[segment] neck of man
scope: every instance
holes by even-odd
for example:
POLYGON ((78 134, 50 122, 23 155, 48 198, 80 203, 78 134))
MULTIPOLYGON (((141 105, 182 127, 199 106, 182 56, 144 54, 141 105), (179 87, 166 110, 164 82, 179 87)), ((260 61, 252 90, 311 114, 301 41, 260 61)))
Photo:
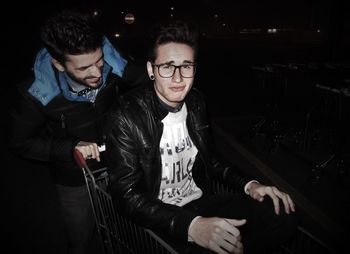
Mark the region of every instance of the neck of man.
POLYGON ((181 110, 182 107, 184 102, 181 102, 175 107, 170 106, 164 102, 158 97, 157 97, 159 101, 163 108, 164 108, 169 112, 175 113, 181 110))

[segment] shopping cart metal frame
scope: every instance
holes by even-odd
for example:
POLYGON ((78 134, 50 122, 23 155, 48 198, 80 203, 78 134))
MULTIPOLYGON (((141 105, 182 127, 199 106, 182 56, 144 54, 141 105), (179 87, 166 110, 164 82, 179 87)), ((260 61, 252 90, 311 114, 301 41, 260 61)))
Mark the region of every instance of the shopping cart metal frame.
MULTIPOLYGON (((118 213, 115 208, 110 194, 107 189, 109 179, 108 172, 106 167, 93 171, 91 171, 85 160, 80 152, 76 149, 74 156, 78 164, 81 168, 83 172, 91 203, 96 225, 96 228, 103 254, 131 253, 134 254, 178 254, 182 253, 186 246, 177 244, 168 240, 151 230, 139 226, 129 220, 118 213)), ((330 254, 335 252, 331 247, 327 245, 299 225, 297 233, 294 238, 287 243, 274 250, 269 251, 269 254, 298 254, 302 253, 313 254, 330 254)), ((213 182, 212 185, 216 193, 236 192, 233 189, 218 182, 213 182)))
POLYGON ((108 173, 106 167, 91 171, 81 153, 77 150, 75 150, 74 155, 76 161, 83 172, 88 191, 96 226, 97 233, 103 254, 133 253, 172 254, 179 254, 178 250, 175 250, 172 246, 151 230, 140 227, 118 213, 113 204, 111 195, 107 192, 108 180, 108 173))

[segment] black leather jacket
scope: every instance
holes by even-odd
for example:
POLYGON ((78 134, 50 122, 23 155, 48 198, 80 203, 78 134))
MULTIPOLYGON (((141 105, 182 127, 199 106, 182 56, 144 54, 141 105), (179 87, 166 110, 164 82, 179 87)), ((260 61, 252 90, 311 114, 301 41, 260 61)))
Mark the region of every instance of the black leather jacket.
MULTIPOLYGON (((161 121, 168 113, 157 97, 152 84, 148 84, 122 97, 121 104, 112 114, 113 128, 107 140, 107 155, 110 163, 109 167, 111 180, 110 187, 116 209, 137 223, 147 228, 158 230, 176 238, 187 240, 187 233, 189 225, 193 218, 199 214, 174 205, 166 204, 157 199, 161 181, 161 161, 159 149, 159 145, 163 129, 163 125, 161 121)), ((193 168, 193 177, 198 187, 202 189, 204 195, 211 193, 210 183, 213 178, 229 183, 242 190, 247 182, 234 168, 213 156, 211 135, 208 121, 206 117, 206 109, 202 95, 193 87, 185 99, 188 112, 187 123, 189 134, 198 151, 193 168)))

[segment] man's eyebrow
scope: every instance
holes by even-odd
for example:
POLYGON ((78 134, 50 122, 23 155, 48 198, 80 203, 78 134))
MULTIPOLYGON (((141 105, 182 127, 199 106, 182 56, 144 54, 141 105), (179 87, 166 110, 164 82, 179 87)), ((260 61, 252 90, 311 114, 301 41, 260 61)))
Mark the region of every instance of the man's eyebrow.
MULTIPOLYGON (((188 64, 193 64, 196 62, 189 60, 184 60, 183 63, 188 64)), ((162 63, 163 64, 169 65, 174 64, 174 61, 170 61, 162 63)))
MULTIPOLYGON (((81 66, 75 69, 79 70, 83 70, 88 68, 92 66, 94 64, 90 64, 92 65, 81 66)), ((95 63, 95 64, 101 60, 102 58, 103 60, 104 55, 102 55, 95 63)))
POLYGON ((172 61, 165 62, 162 64, 168 64, 166 65, 174 64, 174 61, 170 60, 172 61))

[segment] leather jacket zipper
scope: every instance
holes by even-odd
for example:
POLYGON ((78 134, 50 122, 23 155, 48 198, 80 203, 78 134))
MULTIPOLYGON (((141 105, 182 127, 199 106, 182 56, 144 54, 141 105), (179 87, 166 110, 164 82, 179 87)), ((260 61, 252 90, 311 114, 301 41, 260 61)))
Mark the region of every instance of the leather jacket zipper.
POLYGON ((64 129, 66 128, 66 119, 64 114, 61 114, 60 119, 61 117, 61 128, 64 129))

